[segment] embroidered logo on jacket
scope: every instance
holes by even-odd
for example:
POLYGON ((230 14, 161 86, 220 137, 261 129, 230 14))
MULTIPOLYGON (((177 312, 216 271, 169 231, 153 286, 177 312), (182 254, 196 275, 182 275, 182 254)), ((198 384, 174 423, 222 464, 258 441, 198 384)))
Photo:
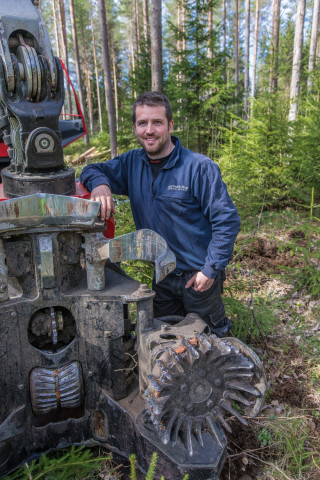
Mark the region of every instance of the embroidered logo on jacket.
POLYGON ((184 191, 188 191, 189 187, 188 186, 180 185, 169 185, 168 188, 168 190, 175 190, 184 191))

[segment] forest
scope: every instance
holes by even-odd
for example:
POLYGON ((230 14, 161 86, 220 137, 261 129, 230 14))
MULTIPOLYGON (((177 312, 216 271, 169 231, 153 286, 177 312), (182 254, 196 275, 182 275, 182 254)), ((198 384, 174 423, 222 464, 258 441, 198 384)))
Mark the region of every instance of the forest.
MULTIPOLYGON (((258 417, 248 419, 249 427, 242 426, 231 416, 232 433, 228 435, 228 455, 220 480, 320 480, 320 307, 320 75, 319 0, 221 0, 42 0, 39 5, 49 31, 54 52, 66 66, 78 96, 88 130, 86 137, 65 149, 65 161, 76 169, 77 177, 85 164, 106 160, 137 146, 132 127, 132 104, 140 93, 151 90, 164 91, 172 104, 174 116, 174 132, 187 148, 205 154, 218 164, 231 196, 239 211, 242 223, 233 258, 228 266, 224 295, 226 310, 233 323, 233 334, 255 350, 263 362, 268 382, 268 391, 263 408, 258 417)), ((145 478, 135 471, 134 462, 120 465, 112 460, 109 452, 72 449, 23 467, 6 479, 126 479, 145 478)), ((129 203, 119 196, 116 200, 116 236, 135 229, 129 203)), ((152 270, 149 265, 127 262, 124 267, 128 273, 144 283, 151 284, 152 270)), ((66 88, 64 115, 78 113, 70 88, 66 88)), ((148 478, 154 478, 154 470, 148 478)))

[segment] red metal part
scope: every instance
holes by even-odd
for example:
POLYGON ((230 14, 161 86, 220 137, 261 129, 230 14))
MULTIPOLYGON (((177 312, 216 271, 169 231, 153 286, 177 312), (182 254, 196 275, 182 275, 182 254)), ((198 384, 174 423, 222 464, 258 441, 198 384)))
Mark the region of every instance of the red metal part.
POLYGON ((2 142, 0 140, 0 157, 8 157, 7 149, 8 149, 7 145, 6 145, 2 142))
MULTIPOLYGON (((76 193, 74 196, 79 198, 86 199, 90 199, 90 193, 81 183, 77 182, 76 183, 76 193)), ((115 223, 113 218, 110 219, 106 221, 106 229, 104 233, 105 237, 110 239, 114 238, 115 234, 115 223)), ((8 200, 9 199, 4 196, 3 189, 3 184, 0 184, 0 201, 8 200)))
POLYGON ((76 103, 79 115, 77 115, 81 117, 83 126, 84 128, 84 132, 79 138, 87 134, 87 129, 83 114, 81 107, 76 94, 75 90, 68 73, 66 68, 62 60, 60 59, 61 64, 67 79, 72 89, 76 103))

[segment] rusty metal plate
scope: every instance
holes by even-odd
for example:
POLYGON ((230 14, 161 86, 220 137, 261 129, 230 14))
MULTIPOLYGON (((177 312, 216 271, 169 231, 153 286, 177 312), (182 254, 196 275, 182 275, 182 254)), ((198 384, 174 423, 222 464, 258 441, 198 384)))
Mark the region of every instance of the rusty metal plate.
POLYGON ((69 197, 61 195, 46 194, 38 193, 40 194, 31 195, 8 200, 0 203, 0 232, 4 232, 19 228, 27 227, 31 228, 36 226, 49 225, 91 226, 95 223, 100 207, 100 202, 95 202, 74 197, 69 197))

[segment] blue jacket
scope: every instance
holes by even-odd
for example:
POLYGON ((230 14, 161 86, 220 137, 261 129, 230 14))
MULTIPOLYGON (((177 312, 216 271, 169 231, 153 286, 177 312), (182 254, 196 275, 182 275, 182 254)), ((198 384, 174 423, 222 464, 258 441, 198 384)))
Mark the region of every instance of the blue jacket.
POLYGON ((219 168, 211 159, 182 147, 180 140, 172 136, 175 147, 166 165, 161 170, 155 181, 145 151, 141 149, 132 150, 104 163, 93 164, 85 167, 79 179, 90 192, 100 184, 108 184, 113 194, 121 194, 129 196, 134 220, 137 229, 146 228, 152 229, 162 235, 177 258, 177 270, 200 270, 209 278, 215 278, 218 272, 226 267, 233 251, 233 247, 240 225, 240 220, 236 209, 222 180, 219 168))

